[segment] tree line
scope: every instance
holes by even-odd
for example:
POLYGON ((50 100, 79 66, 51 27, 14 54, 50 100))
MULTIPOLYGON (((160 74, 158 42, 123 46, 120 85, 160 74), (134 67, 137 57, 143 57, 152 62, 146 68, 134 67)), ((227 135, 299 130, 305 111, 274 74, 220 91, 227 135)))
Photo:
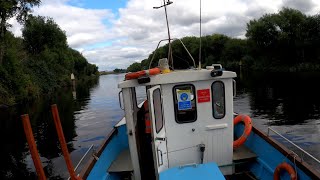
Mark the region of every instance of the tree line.
MULTIPOLYGON (((307 71, 315 71, 320 70, 320 14, 309 16, 297 10, 288 8, 284 8, 277 13, 263 15, 261 18, 252 20, 247 23, 246 38, 242 39, 234 38, 221 34, 213 34, 202 37, 202 50, 201 55, 202 63, 202 67, 216 63, 220 63, 225 67, 231 69, 237 69, 240 65, 245 68, 249 69, 266 71, 280 71, 284 72, 307 71)), ((184 69, 193 67, 193 62, 179 41, 176 40, 172 42, 172 53, 174 61, 173 65, 175 69, 184 69)), ((168 48, 168 44, 152 52, 147 59, 142 60, 140 64, 136 62, 130 65, 127 69, 128 72, 135 72, 144 69, 148 69, 152 57, 155 57, 150 67, 155 67, 159 59, 167 57, 168 48)), ((181 39, 191 54, 198 65, 199 58, 199 37, 185 37, 181 39)))
POLYGON ((10 105, 16 103, 30 100, 38 97, 42 94, 49 94, 55 91, 55 89, 71 85, 70 78, 70 74, 73 73, 77 79, 84 79, 89 76, 98 75, 98 68, 95 64, 90 64, 82 54, 68 46, 65 32, 50 18, 46 17, 29 15, 30 8, 41 3, 39 0, 20 0, 16 1, 0 1, 0 17, 1 15, 0 29, 0 104, 6 104, 10 105), (13 17, 17 17, 19 22, 23 24, 22 33, 22 37, 15 37, 11 32, 7 30, 11 25, 6 21, 13 17))

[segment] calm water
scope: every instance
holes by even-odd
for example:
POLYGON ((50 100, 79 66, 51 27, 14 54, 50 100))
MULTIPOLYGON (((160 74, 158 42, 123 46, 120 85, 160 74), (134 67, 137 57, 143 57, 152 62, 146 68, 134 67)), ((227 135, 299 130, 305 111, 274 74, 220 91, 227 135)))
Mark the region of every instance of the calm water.
MULTIPOLYGON (((68 175, 61 153, 50 111, 50 104, 57 103, 65 135, 74 165, 78 162, 81 157, 93 143, 97 149, 116 122, 124 115, 118 104, 118 92, 117 83, 123 80, 124 75, 108 75, 102 76, 97 80, 77 85, 75 98, 71 90, 63 88, 52 97, 44 97, 40 100, 32 104, 0 110, 0 133, 2 141, 0 161, 0 179, 35 179, 36 177, 31 158, 25 138, 19 114, 29 113, 39 152, 47 175, 54 179, 66 179, 68 175)), ((320 89, 316 84, 320 78, 320 74, 242 74, 237 80, 237 96, 235 100, 235 112, 249 114, 252 118, 255 125, 265 131, 270 126, 320 159, 320 89)), ((143 97, 143 89, 137 89, 138 97, 143 97)), ((304 156, 305 160, 315 165, 313 161, 304 156)), ((300 156, 301 152, 294 150, 300 156)), ((284 142, 288 147, 290 144, 284 142)))

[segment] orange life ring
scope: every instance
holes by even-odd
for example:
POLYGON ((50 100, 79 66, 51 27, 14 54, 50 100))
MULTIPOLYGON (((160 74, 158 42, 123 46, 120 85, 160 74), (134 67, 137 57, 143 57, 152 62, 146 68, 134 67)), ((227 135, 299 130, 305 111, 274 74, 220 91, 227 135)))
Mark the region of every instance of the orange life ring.
POLYGON ((130 73, 126 74, 125 77, 126 80, 136 79, 143 76, 154 75, 162 73, 160 72, 162 71, 158 68, 151 68, 153 69, 138 71, 139 72, 130 73))
POLYGON ((274 172, 274 180, 280 180, 280 174, 281 170, 285 170, 289 173, 290 177, 291 180, 297 180, 296 172, 295 171, 291 165, 285 162, 284 162, 280 164, 276 167, 276 168, 274 172))
POLYGON ((235 127, 238 123, 243 122, 245 126, 244 132, 243 132, 242 136, 233 142, 233 148, 237 148, 241 146, 246 140, 249 136, 251 132, 252 128, 252 124, 251 119, 249 116, 245 115, 238 115, 234 120, 234 125, 235 127))

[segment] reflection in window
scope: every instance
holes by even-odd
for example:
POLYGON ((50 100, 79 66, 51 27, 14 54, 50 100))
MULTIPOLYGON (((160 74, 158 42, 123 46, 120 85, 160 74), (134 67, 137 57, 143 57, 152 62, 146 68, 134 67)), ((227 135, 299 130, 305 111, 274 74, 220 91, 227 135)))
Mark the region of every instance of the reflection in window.
POLYGON ((192 122, 196 121, 197 117, 196 102, 195 88, 193 85, 187 84, 189 85, 178 85, 173 88, 173 93, 175 112, 175 119, 177 123, 185 123, 192 122))
POLYGON ((163 118, 162 109, 161 94, 160 89, 156 89, 155 91, 154 89, 153 96, 154 113, 155 115, 155 122, 156 132, 159 133, 163 126, 163 118))
POLYGON ((223 82, 219 81, 215 81, 212 85, 212 95, 213 111, 213 115, 215 119, 220 119, 224 117, 225 115, 225 90, 223 82))

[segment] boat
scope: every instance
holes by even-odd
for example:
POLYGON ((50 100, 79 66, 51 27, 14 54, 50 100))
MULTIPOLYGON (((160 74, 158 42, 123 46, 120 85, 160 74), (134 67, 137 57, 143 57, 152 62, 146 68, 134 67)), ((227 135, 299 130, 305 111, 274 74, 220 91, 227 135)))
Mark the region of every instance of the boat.
POLYGON ((111 132, 96 154, 88 163, 81 173, 81 177, 88 180, 99 179, 218 179, 277 179, 320 179, 320 173, 290 150, 267 134, 253 126, 249 117, 245 115, 236 115, 233 110, 233 98, 235 94, 235 81, 236 73, 220 69, 216 69, 212 66, 205 69, 193 69, 172 71, 168 73, 144 76, 148 78, 148 82, 139 82, 138 79, 125 80, 119 83, 120 93, 125 114, 124 118, 116 124, 111 132), (135 90, 141 86, 145 87, 147 94, 146 101, 138 105, 135 90), (151 133, 147 135, 144 121, 149 118, 151 122, 151 133), (149 111, 143 110, 146 103, 149 111), (235 144, 237 140, 242 138, 242 142, 235 144), (236 118, 238 122, 234 126, 236 118), (150 140, 146 137, 150 135, 150 140), (251 128, 251 132, 247 132, 251 128))
MULTIPOLYGON (((319 163, 320 161, 270 127, 267 134, 255 127, 249 116, 235 113, 233 107, 233 99, 236 94, 236 72, 224 70, 220 64, 214 64, 202 70, 200 59, 198 69, 193 58, 181 40, 180 41, 193 62, 193 67, 183 70, 173 70, 169 68, 171 55, 170 32, 166 13, 169 47, 168 58, 159 59, 158 67, 150 68, 155 56, 151 60, 149 69, 127 74, 124 80, 117 85, 121 90, 119 94, 119 102, 126 115, 115 126, 97 151, 82 170, 80 177, 90 180, 102 179, 106 180, 123 179, 158 179, 162 180, 181 179, 259 179, 263 180, 274 179, 289 179, 293 180, 320 179, 320 173, 295 153, 273 138, 270 133, 281 137, 298 148, 319 163), (142 87, 146 92, 146 100, 138 105, 136 89, 142 87)), ((164 7, 166 12, 166 6, 172 3, 164 1, 164 5, 155 8, 164 7)), ((161 40, 155 51, 154 56, 161 42, 166 40, 161 40)))
MULTIPOLYGON (((225 70, 219 63, 202 69, 200 64, 197 69, 193 58, 185 47, 182 41, 180 41, 193 61, 193 68, 181 70, 169 69, 170 49, 169 45, 169 56, 159 60, 159 66, 138 72, 128 73, 123 81, 118 84, 119 89, 119 102, 125 115, 114 127, 103 143, 90 159, 82 170, 79 177, 89 180, 111 180, 126 179, 145 180, 200 179, 205 180, 218 179, 259 179, 263 180, 276 179, 306 180, 311 179, 320 179, 320 173, 295 153, 273 138, 269 133, 274 133, 295 146, 302 149, 271 128, 265 133, 254 126, 250 116, 235 113, 233 107, 234 99, 236 92, 235 72, 225 70), (142 87, 146 92, 146 100, 138 104, 136 89, 142 87)), ((305 153, 319 163, 317 159, 305 151, 305 153)), ((77 179, 73 173, 71 179, 77 179)), ((168 27, 169 41, 170 46, 170 35, 168 27)), ((58 114, 57 109, 52 111, 58 114)), ((162 7, 172 3, 169 2, 162 7)))

